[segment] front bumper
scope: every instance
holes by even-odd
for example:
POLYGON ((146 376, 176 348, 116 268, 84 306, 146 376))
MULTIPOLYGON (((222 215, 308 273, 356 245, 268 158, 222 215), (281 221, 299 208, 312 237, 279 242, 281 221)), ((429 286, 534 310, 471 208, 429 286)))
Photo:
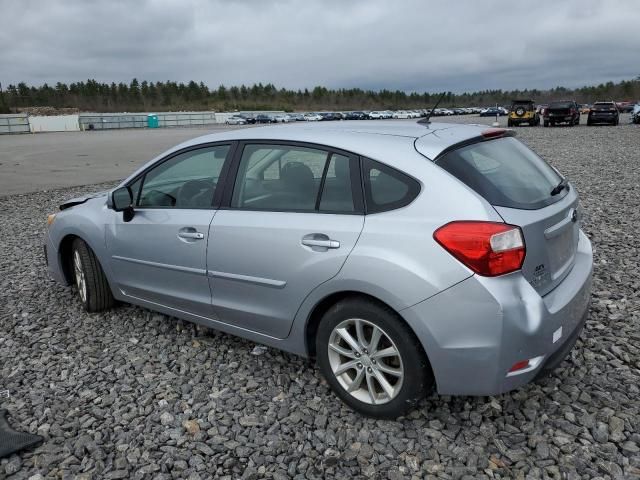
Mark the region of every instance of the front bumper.
POLYGON ((495 395, 517 388, 531 381, 544 370, 555 367, 566 355, 579 336, 587 314, 590 298, 593 259, 591 245, 585 234, 581 232, 573 268, 561 284, 542 298, 519 272, 499 277, 491 278, 474 275, 433 297, 400 312, 417 334, 429 358, 440 394, 463 395, 495 395), (509 370, 517 361, 538 358, 535 367, 508 376, 509 370))
POLYGON ((53 243, 48 231, 45 233, 44 246, 44 258, 48 272, 51 278, 64 285, 68 285, 69 284, 64 273, 61 260, 61 256, 56 245, 53 243))

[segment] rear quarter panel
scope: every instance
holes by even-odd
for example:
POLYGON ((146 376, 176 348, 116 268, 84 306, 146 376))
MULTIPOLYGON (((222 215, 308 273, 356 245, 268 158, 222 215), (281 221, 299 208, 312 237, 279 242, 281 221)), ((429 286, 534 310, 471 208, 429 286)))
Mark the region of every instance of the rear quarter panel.
POLYGON ((409 206, 387 212, 366 215, 364 228, 356 245, 338 275, 319 286, 305 299, 296 316, 290 338, 302 335, 314 307, 323 299, 333 294, 344 291, 360 292, 374 297, 385 303, 398 312, 435 295, 473 275, 472 271, 451 256, 432 237, 436 229, 454 220, 478 220, 501 221, 500 217, 488 203, 453 177, 415 151, 415 157, 411 174, 421 182, 421 192, 409 206))

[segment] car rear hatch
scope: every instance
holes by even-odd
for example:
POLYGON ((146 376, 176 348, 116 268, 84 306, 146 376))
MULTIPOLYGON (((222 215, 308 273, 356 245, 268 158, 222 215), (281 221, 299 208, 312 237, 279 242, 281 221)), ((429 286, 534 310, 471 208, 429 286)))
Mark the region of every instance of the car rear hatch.
POLYGON ((467 144, 449 151, 436 158, 435 162, 486 199, 494 208, 506 223, 520 227, 524 236, 526 251, 522 274, 541 296, 551 291, 563 280, 573 267, 579 237, 578 195, 559 173, 519 141, 509 136, 467 144))
POLYGON ((563 104, 553 104, 549 106, 547 110, 549 115, 556 116, 567 116, 571 114, 571 106, 565 103, 563 104))
POLYGON ((616 108, 612 105, 608 104, 595 104, 591 109, 594 113, 599 114, 613 114, 616 112, 616 108))

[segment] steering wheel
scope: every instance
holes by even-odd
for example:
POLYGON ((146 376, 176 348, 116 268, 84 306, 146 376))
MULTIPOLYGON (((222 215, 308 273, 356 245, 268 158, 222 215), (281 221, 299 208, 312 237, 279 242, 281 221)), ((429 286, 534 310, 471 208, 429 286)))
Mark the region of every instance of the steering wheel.
POLYGON ((211 205, 212 195, 214 188, 214 184, 211 180, 198 179, 185 182, 179 189, 177 193, 176 207, 205 207, 211 205))

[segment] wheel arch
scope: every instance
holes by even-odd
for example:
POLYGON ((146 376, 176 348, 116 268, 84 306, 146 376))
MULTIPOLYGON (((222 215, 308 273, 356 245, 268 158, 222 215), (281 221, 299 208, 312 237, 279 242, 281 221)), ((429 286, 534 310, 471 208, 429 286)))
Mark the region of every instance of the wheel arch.
POLYGON ((58 242, 58 259, 65 281, 72 285, 75 282, 72 264, 72 247, 74 240, 78 239, 82 240, 95 255, 113 291, 113 286, 111 276, 111 272, 103 260, 103 250, 100 249, 101 245, 95 245, 91 239, 91 235, 85 235, 75 229, 71 229, 64 232, 61 238, 58 242))
POLYGON ((429 356, 423 344, 410 324, 397 309, 373 295, 364 292, 353 290, 344 290, 331 293, 317 302, 311 310, 306 323, 304 333, 305 348, 309 357, 315 358, 316 354, 315 347, 315 341, 318 327, 323 316, 330 308, 339 302, 346 299, 355 298, 367 299, 392 312, 402 321, 415 337, 423 355, 431 372, 431 375, 434 380, 434 388, 437 388, 435 377, 429 356))
POLYGON ((74 283, 72 263, 72 247, 74 240, 81 237, 75 234, 67 234, 60 241, 58 249, 59 261, 63 275, 68 285, 74 283))

